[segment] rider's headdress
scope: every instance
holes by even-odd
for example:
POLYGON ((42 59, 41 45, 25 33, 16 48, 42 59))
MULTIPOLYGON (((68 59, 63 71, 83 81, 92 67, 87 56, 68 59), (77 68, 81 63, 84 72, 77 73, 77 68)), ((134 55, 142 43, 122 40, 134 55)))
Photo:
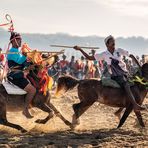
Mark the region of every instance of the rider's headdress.
POLYGON ((15 32, 11 32, 10 41, 12 41, 14 39, 20 38, 21 40, 21 35, 19 33, 15 32))
POLYGON ((111 35, 110 35, 106 37, 104 41, 105 43, 106 45, 110 39, 114 39, 115 38, 111 35))

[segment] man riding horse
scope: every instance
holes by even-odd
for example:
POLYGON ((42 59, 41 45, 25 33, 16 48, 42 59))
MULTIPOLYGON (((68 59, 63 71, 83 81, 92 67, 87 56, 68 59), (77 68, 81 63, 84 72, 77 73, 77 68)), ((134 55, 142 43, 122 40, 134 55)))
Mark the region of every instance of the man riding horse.
POLYGON ((126 66, 123 60, 122 61, 123 56, 126 56, 133 57, 127 53, 129 52, 125 50, 119 48, 115 49, 115 41, 114 37, 110 35, 111 36, 106 37, 105 40, 105 44, 107 48, 107 50, 106 51, 99 54, 92 55, 92 56, 89 55, 80 48, 79 46, 76 46, 73 48, 81 52, 87 59, 91 60, 95 60, 99 61, 102 60, 106 61, 106 62, 108 66, 109 71, 111 75, 111 79, 115 80, 126 92, 128 96, 129 97, 127 97, 132 104, 135 111, 145 110, 144 109, 144 108, 140 106, 140 105, 136 103, 135 98, 131 90, 130 85, 128 79, 129 77, 128 72, 126 68, 126 66))
POLYGON ((33 117, 29 112, 29 107, 33 98, 34 97, 36 93, 36 89, 30 82, 26 77, 28 73, 27 72, 23 72, 23 69, 28 65, 26 55, 25 53, 18 53, 20 52, 19 47, 21 47, 22 39, 20 34, 12 31, 10 39, 10 43, 12 44, 12 48, 8 51, 11 52, 12 52, 12 54, 8 54, 7 58, 8 62, 8 66, 10 69, 14 69, 16 70, 11 70, 9 74, 8 75, 8 80, 17 86, 25 90, 27 93, 25 101, 25 105, 24 108, 23 113, 27 118, 31 118, 33 117), (17 70, 19 71, 16 71, 17 70))

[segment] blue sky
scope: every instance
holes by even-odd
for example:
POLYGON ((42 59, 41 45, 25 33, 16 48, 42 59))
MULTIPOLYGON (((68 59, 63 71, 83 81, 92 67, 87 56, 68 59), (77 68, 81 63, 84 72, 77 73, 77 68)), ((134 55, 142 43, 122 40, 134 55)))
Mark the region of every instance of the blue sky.
POLYGON ((17 32, 32 33, 46 33, 44 34, 61 32, 70 34, 74 35, 85 36, 89 35, 106 36, 110 34, 114 35, 115 37, 124 36, 122 37, 135 36, 142 36, 148 38, 148 0, 5 0, 1 0, 0 7, 0 23, 4 21, 4 16, 6 13, 10 14, 14 21, 15 28, 17 32))

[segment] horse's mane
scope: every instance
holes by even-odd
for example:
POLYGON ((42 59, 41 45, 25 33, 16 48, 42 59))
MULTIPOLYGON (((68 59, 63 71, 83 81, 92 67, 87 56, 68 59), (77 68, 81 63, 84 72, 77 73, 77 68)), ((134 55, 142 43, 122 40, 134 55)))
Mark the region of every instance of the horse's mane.
POLYGON ((146 77, 147 76, 148 78, 148 63, 144 63, 146 64, 143 64, 141 68, 143 78, 144 77, 146 77))
POLYGON ((141 68, 142 70, 142 72, 144 72, 148 70, 148 63, 144 63, 141 68))

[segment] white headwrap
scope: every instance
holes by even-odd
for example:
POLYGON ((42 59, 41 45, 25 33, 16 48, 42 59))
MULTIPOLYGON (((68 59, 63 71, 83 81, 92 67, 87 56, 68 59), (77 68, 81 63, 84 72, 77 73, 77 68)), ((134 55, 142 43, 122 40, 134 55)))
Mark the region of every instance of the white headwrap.
POLYGON ((115 38, 111 35, 110 35, 106 37, 104 41, 105 43, 106 45, 109 39, 113 39, 115 38))

